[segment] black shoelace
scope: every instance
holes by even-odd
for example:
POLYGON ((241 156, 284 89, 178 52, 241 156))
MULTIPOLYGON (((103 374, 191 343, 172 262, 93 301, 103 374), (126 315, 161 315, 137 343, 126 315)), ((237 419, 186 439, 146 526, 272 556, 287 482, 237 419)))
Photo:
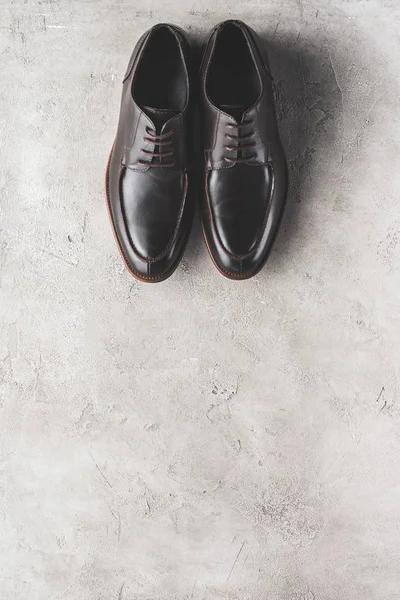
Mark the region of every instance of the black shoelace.
POLYGON ((252 123, 252 119, 248 119, 239 124, 228 123, 227 126, 236 133, 232 135, 228 133, 225 134, 228 139, 232 140, 236 144, 227 144, 223 147, 231 152, 236 152, 235 158, 224 156, 224 160, 231 163, 246 162, 257 156, 254 152, 249 153, 249 149, 255 146, 256 142, 249 139, 255 134, 253 130, 243 133, 242 128, 246 127, 252 123))
POLYGON ((145 160, 139 159, 139 164, 145 165, 151 167, 170 167, 174 166, 175 162, 171 157, 172 157, 174 153, 171 147, 172 141, 172 132, 171 130, 163 134, 156 134, 156 132, 146 127, 146 136, 143 137, 143 141, 155 145, 154 151, 149 151, 144 149, 141 151, 149 157, 149 160, 145 160), (163 152, 163 148, 168 148, 169 149, 163 152))

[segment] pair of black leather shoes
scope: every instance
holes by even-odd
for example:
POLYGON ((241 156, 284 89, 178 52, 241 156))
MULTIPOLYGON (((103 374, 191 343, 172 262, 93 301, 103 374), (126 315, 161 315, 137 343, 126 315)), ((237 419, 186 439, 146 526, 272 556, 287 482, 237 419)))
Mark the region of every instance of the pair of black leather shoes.
POLYGON ((271 76, 267 58, 254 31, 240 21, 230 20, 220 24, 213 29, 206 45, 201 65, 200 86, 194 79, 191 52, 187 38, 180 28, 167 24, 158 24, 143 35, 134 49, 124 78, 119 125, 107 168, 106 185, 109 210, 117 242, 129 270, 139 280, 151 282, 163 281, 174 272, 184 251, 192 223, 196 196, 200 195, 200 209, 204 235, 210 255, 220 272, 227 277, 240 280, 253 276, 261 269, 267 259, 280 224, 287 192, 287 169, 276 123, 271 76), (200 108, 201 153, 195 150, 194 109, 198 99, 200 108))

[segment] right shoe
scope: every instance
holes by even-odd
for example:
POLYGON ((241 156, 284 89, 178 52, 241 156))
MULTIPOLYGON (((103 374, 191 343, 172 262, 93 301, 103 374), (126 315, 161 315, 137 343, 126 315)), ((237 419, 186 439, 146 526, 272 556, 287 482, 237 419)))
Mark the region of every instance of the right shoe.
POLYGON ((195 202, 191 168, 192 157, 192 92, 190 47, 184 32, 178 27, 167 24, 158 24, 145 33, 140 39, 133 52, 124 78, 119 122, 116 136, 107 167, 106 182, 107 201, 111 220, 117 243, 129 271, 139 280, 149 282, 159 282, 170 276, 177 267, 184 251, 192 223, 195 202))
POLYGON ((255 32, 241 21, 229 20, 218 25, 212 31, 204 52, 201 70, 201 114, 204 162, 201 203, 201 215, 205 240, 212 260, 223 275, 231 279, 242 280, 254 276, 265 264, 279 228, 286 200, 287 188, 287 172, 285 158, 279 136, 275 113, 272 80, 267 57, 255 32))

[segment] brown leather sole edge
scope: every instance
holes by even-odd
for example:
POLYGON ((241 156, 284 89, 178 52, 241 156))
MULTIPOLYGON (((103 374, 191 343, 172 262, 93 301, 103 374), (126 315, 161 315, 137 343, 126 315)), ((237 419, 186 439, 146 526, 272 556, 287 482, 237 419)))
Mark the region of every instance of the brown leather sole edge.
POLYGON ((109 194, 109 172, 112 154, 114 147, 113 143, 108 159, 105 177, 105 189, 107 202, 107 206, 112 229, 117 246, 127 269, 134 278, 144 283, 159 283, 166 280, 174 273, 180 262, 186 248, 186 244, 190 231, 188 233, 182 250, 173 266, 168 271, 162 275, 154 277, 149 277, 143 276, 134 271, 124 253, 119 241, 113 221, 111 208, 109 194))

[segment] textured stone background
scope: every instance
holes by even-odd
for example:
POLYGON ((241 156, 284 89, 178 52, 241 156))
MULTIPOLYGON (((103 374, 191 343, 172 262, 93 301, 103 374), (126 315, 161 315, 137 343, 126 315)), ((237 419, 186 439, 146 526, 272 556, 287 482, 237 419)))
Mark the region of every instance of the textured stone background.
POLYGON ((399 398, 400 108, 399 3, 395 0, 243 0, 236 5, 226 1, 0 0, 0 597, 5 600, 398 600, 400 596, 400 409, 399 398), (241 17, 261 32, 269 47, 276 81, 281 129, 290 165, 292 183, 289 205, 281 234, 267 267, 255 279, 240 283, 224 280, 209 260, 197 223, 182 266, 168 282, 154 286, 136 283, 125 271, 110 230, 103 189, 104 170, 117 123, 122 76, 138 35, 160 20, 183 25, 198 42, 213 24, 231 16, 241 17))

